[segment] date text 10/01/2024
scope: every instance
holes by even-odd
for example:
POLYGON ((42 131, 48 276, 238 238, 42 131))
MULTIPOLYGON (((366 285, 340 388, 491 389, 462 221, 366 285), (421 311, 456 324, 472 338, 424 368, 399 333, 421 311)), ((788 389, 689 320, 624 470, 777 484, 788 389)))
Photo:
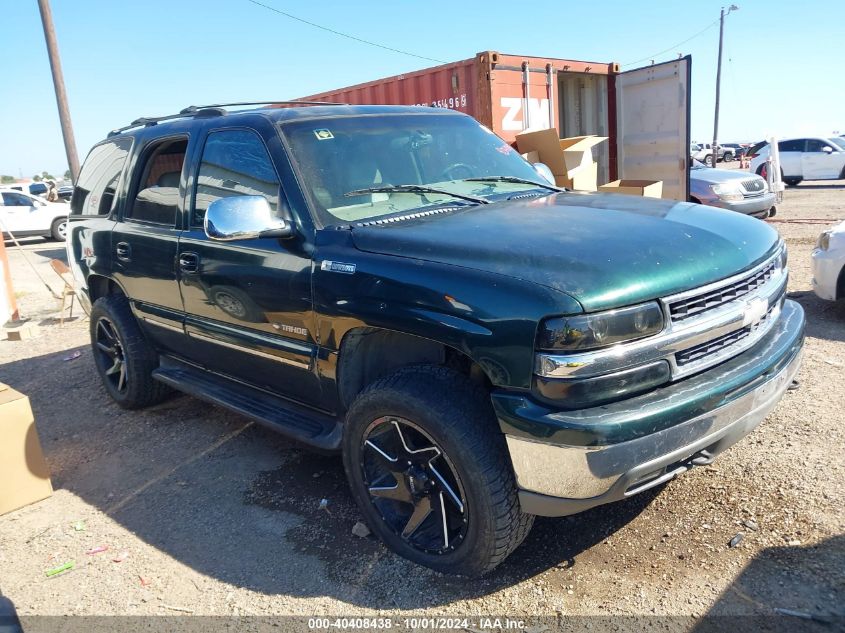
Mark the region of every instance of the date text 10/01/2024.
POLYGON ((345 629, 372 629, 389 630, 393 629, 426 630, 465 630, 470 628, 491 631, 524 630, 526 626, 524 620, 495 617, 465 618, 433 617, 414 617, 397 619, 376 617, 370 618, 343 617, 345 618, 308 618, 308 628, 312 630, 345 629))

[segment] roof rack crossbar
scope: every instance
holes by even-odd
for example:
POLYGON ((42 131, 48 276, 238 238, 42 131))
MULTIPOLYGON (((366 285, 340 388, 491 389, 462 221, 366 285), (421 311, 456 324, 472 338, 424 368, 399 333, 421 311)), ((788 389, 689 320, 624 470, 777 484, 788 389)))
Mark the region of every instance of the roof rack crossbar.
POLYGON ((109 138, 136 127, 151 126, 161 122, 181 118, 199 116, 226 115, 225 107, 232 107, 266 105, 312 105, 316 106, 327 105, 349 105, 344 103, 334 102, 287 100, 278 101, 272 100, 265 101, 236 102, 196 106, 192 105, 182 109, 179 113, 154 117, 140 117, 124 127, 118 128, 108 133, 109 138))

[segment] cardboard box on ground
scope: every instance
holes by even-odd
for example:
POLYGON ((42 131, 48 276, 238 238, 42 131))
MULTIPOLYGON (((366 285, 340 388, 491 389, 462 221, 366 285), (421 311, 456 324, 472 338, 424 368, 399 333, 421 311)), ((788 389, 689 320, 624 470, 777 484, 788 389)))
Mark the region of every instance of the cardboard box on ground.
MULTIPOLYGON (((548 166, 554 175, 556 185, 579 191, 595 191, 604 189, 597 187, 598 166, 592 155, 592 148, 609 138, 591 135, 559 139, 556 128, 536 130, 527 130, 516 136, 516 144, 523 157, 531 164, 541 162, 548 166)), ((613 192, 645 196, 660 197, 662 193, 662 181, 615 181, 608 184, 613 192), (635 182, 640 185, 626 185, 635 182)))
POLYGON ((0 515, 22 507, 48 497, 52 494, 52 489, 48 467, 43 455, 28 397, 0 382, 0 515))

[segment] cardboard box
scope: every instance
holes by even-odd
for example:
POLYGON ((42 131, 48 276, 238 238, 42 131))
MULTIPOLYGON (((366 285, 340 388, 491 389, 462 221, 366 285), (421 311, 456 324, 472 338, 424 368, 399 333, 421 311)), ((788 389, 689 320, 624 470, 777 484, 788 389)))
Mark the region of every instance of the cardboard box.
POLYGON ((555 184, 570 189, 580 191, 590 191, 595 192, 597 189, 597 172, 598 166, 596 162, 592 162, 588 168, 581 168, 575 172, 572 178, 564 175, 555 174, 555 184))
POLYGON ((539 162, 541 162, 539 157, 539 153, 536 151, 531 151, 520 155, 528 162, 532 164, 539 162))
POLYGON ((662 193, 663 185, 662 181, 634 180, 617 180, 599 187, 599 191, 607 193, 615 193, 642 196, 643 197, 662 198, 662 193))
POLYGON ((593 161, 592 148, 602 142, 606 141, 608 137, 602 137, 590 135, 588 136, 564 138, 559 141, 560 147, 563 152, 565 167, 566 165, 567 175, 572 176, 578 169, 589 169, 593 161))
POLYGON ((589 191, 597 191, 597 163, 593 160, 592 148, 607 139, 607 137, 591 136, 583 136, 560 139, 556 129, 545 129, 541 130, 528 130, 516 136, 516 143, 523 156, 537 155, 539 161, 547 165, 555 176, 556 184, 576 190, 589 191))
POLYGON ((22 394, 0 382, 0 515, 49 497, 52 493, 52 489, 48 467, 42 452, 28 398, 22 394))

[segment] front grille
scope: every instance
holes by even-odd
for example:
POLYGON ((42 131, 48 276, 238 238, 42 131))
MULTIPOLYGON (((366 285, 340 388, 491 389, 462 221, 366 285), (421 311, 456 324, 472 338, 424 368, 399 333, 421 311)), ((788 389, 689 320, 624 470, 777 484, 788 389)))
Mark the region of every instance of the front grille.
POLYGON ((742 297, 761 287, 771 279, 775 272, 776 260, 772 260, 763 268, 738 281, 703 294, 669 303, 669 313, 673 322, 680 322, 718 307, 742 297))
POLYGON ((753 178, 742 181, 742 185, 743 189, 748 193, 762 192, 765 188, 765 181, 761 178, 753 178))
POLYGON ((758 323, 749 325, 691 348, 678 352, 675 356, 676 364, 680 367, 715 356, 723 354, 727 350, 761 330, 765 329, 770 320, 775 309, 781 305, 782 296, 770 306, 766 314, 758 323))

